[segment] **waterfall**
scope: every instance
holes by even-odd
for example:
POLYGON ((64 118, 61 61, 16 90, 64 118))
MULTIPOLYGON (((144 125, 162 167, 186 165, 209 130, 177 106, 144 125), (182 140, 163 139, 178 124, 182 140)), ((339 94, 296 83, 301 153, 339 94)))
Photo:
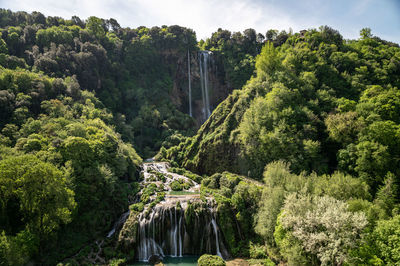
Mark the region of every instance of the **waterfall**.
POLYGON ((210 115, 211 115, 209 99, 209 84, 208 69, 210 61, 210 56, 211 52, 209 51, 200 51, 199 53, 199 57, 200 79, 202 93, 203 105, 203 110, 204 120, 207 120, 210 115))
POLYGON ((189 100, 189 114, 192 118, 192 99, 191 82, 191 76, 190 59, 190 54, 189 49, 187 53, 188 55, 188 83, 189 89, 188 87, 189 92, 188 96, 189 100))
POLYGON ((139 215, 139 219, 137 253, 137 259, 140 261, 147 261, 153 255, 163 256, 181 257, 186 254, 197 255, 206 253, 211 254, 215 254, 222 257, 227 257, 228 254, 219 236, 220 234, 216 219, 216 210, 212 207, 212 203, 208 202, 208 206, 200 206, 191 218, 184 218, 188 203, 178 207, 176 204, 161 203, 154 206, 150 213, 145 211, 139 215))
POLYGON ((119 219, 115 222, 113 227, 111 231, 107 234, 108 239, 109 238, 113 235, 114 235, 115 231, 120 228, 124 224, 128 217, 130 213, 129 209, 127 212, 123 213, 119 219))
POLYGON ((218 232, 218 228, 215 220, 214 217, 213 217, 211 221, 214 231, 214 232, 216 239, 216 254, 221 257, 222 257, 222 255, 220 251, 219 243, 218 232))
MULTIPOLYGON (((215 254, 224 258, 230 257, 224 245, 224 237, 218 226, 216 203, 212 197, 207 197, 206 200, 200 197, 200 185, 186 176, 175 173, 169 171, 170 165, 165 162, 150 162, 143 164, 142 172, 143 178, 141 182, 141 187, 145 188, 152 184, 156 184, 159 189, 162 183, 162 191, 157 192, 151 196, 151 200, 155 200, 159 195, 159 193, 163 193, 163 199, 153 204, 149 202, 144 206, 144 210, 140 212, 134 211, 125 213, 115 224, 113 228, 108 235, 110 238, 119 227, 121 223, 125 223, 122 228, 118 238, 119 243, 124 250, 129 250, 134 249, 135 257, 140 261, 154 261, 156 255, 161 258, 165 256, 180 257, 187 255, 215 254), (184 182, 191 187, 184 190, 189 194, 183 195, 175 195, 167 192, 171 190, 171 184, 175 181, 184 182), (160 173, 165 178, 159 179, 160 173)), ((137 194, 140 196, 142 191, 137 194)))

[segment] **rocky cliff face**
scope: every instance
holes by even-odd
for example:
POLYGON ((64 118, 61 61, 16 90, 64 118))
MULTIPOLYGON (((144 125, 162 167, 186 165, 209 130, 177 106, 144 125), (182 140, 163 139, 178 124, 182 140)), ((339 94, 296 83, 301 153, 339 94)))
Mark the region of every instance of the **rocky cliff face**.
MULTIPOLYGON (((211 52, 208 66, 207 64, 209 103, 211 113, 232 91, 225 79, 224 72, 221 68, 222 64, 217 64, 214 60, 211 52)), ((187 56, 185 58, 183 55, 178 58, 177 65, 176 74, 174 78, 172 89, 170 96, 171 101, 181 112, 189 114, 189 76, 188 69, 189 71, 187 56)), ((204 121, 204 106, 205 105, 202 93, 200 62, 200 54, 196 51, 192 51, 190 54, 190 75, 192 96, 191 100, 192 102, 192 113, 194 118, 197 122, 199 128, 204 121)))

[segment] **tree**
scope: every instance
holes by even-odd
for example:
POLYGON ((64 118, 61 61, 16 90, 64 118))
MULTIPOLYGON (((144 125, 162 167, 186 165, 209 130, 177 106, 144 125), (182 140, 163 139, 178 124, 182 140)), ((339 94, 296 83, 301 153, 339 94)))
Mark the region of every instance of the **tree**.
POLYGON ((295 175, 290 172, 290 165, 282 161, 275 161, 267 165, 263 174, 265 186, 260 199, 258 212, 256 216, 256 224, 255 229, 270 245, 274 245, 274 234, 277 218, 284 203, 285 198, 289 192, 301 191, 306 185, 306 181, 304 177, 295 175))
POLYGON ((103 25, 103 21, 101 19, 94 16, 92 16, 88 18, 86 26, 90 33, 94 35, 97 39, 102 39, 105 35, 105 31, 102 25, 103 25))
POLYGON ((261 80, 265 80, 265 79, 273 77, 278 69, 280 65, 279 54, 272 43, 273 42, 267 42, 263 47, 260 54, 258 55, 256 59, 256 63, 257 77, 261 80))
POLYGON ((271 42, 275 40, 278 34, 278 30, 275 30, 271 29, 267 31, 266 34, 266 40, 271 42))
POLYGON ((360 30, 360 35, 362 39, 367 39, 372 37, 371 29, 369 28, 364 28, 360 30))
POLYGON ((17 226, 22 222, 26 230, 37 236, 39 243, 39 248, 41 248, 45 239, 50 235, 56 231, 61 224, 65 224, 71 221, 71 215, 76 206, 74 199, 74 193, 68 186, 67 181, 61 172, 52 164, 43 162, 33 155, 24 155, 20 156, 12 156, 0 161, 0 193, 2 196, 2 217, 10 211, 7 203, 12 199, 16 199, 19 205, 19 214, 15 217, 22 217, 22 221, 12 221, 12 224, 6 219, 10 217, 5 216, 6 221, 1 221, 2 226, 9 224, 9 227, 17 226))
POLYGON ((71 221, 71 215, 76 205, 74 198, 74 192, 68 188, 67 181, 61 172, 51 164, 42 162, 38 162, 25 172, 23 176, 17 179, 17 194, 20 200, 20 206, 22 211, 29 222, 28 226, 33 232, 37 232, 40 240, 44 240, 44 238, 57 230, 60 224, 65 224, 71 221))
POLYGON ((398 181, 395 176, 395 175, 389 172, 386 176, 384 183, 377 192, 375 201, 374 201, 376 205, 377 205, 384 210, 388 216, 392 216, 394 212, 399 211, 399 199, 400 199, 399 195, 400 193, 398 181))
POLYGON ((360 212, 355 213, 348 211, 348 205, 344 202, 328 196, 319 197, 317 196, 310 196, 293 193, 286 198, 282 213, 279 217, 279 221, 288 234, 296 238, 301 244, 302 249, 306 252, 315 255, 320 261, 322 265, 328 265, 335 264, 340 265, 344 263, 351 263, 351 259, 348 253, 350 249, 356 248, 363 236, 363 229, 367 226, 367 221, 364 213, 360 212))
POLYGON ((363 122, 357 119, 357 112, 348 112, 344 113, 329 114, 325 121, 330 138, 342 144, 348 144, 352 143, 356 139, 357 135, 363 127, 363 122))
POLYGON ((379 221, 377 225, 372 234, 377 250, 378 255, 383 261, 385 265, 397 265, 400 261, 400 215, 398 215, 389 220, 385 220, 379 221))

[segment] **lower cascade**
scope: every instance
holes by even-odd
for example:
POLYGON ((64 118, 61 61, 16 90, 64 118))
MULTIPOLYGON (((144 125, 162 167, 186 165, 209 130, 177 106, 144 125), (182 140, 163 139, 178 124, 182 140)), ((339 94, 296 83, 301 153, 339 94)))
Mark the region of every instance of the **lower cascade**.
MULTIPOLYGON (((146 261, 155 256, 161 258, 166 256, 177 257, 181 257, 185 255, 193 255, 210 254, 217 255, 223 258, 229 257, 223 241, 224 238, 218 226, 216 204, 215 200, 210 197, 200 199, 200 195, 199 191, 200 185, 187 177, 175 173, 169 172, 167 163, 152 163, 144 163, 142 172, 143 180, 141 183, 142 191, 139 196, 147 189, 152 186, 158 188, 163 187, 162 192, 165 197, 160 201, 145 205, 141 211, 130 211, 128 219, 124 216, 120 218, 126 220, 119 234, 119 243, 127 250, 134 250, 135 258, 140 261, 146 261), (172 193, 171 187, 175 182, 180 182, 187 185, 183 193, 172 193)), ((151 200, 160 196, 157 194, 153 194, 151 200)), ((110 236, 114 233, 116 225, 109 234, 110 236)))
POLYGON ((138 218, 139 222, 138 234, 137 257, 141 261, 146 261, 153 255, 157 255, 161 257, 167 256, 180 257, 184 255, 202 254, 204 253, 215 254, 221 257, 227 257, 228 255, 223 244, 220 240, 220 232, 215 218, 216 214, 214 208, 201 208, 200 212, 198 211, 191 213, 187 209, 187 203, 181 206, 165 205, 161 204, 153 208, 149 214, 141 213, 138 218))

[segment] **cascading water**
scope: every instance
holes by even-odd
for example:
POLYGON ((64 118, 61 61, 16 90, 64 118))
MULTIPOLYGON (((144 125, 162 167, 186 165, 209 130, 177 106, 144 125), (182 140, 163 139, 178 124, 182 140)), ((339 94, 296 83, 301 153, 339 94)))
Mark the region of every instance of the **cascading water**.
POLYGON ((107 234, 108 239, 109 238, 114 235, 115 231, 122 227, 123 223, 124 224, 128 217, 130 213, 129 209, 128 211, 122 214, 119 219, 115 222, 113 227, 111 231, 107 234))
POLYGON ((211 221, 212 227, 213 225, 214 232, 216 239, 216 254, 221 257, 222 257, 222 255, 220 251, 219 243, 218 230, 219 232, 218 227, 219 226, 217 226, 215 218, 213 217, 211 221))
POLYGON ((191 82, 191 76, 190 59, 190 54, 189 49, 187 53, 188 55, 188 88, 189 86, 188 90, 189 106, 189 114, 192 118, 192 99, 191 82))
POLYGON ((228 256, 224 246, 219 237, 220 232, 215 219, 215 210, 209 201, 209 207, 202 207, 200 212, 196 212, 193 217, 188 218, 185 214, 187 203, 183 204, 179 206, 166 203, 155 206, 150 213, 142 212, 139 216, 139 220, 137 254, 138 261, 147 261, 151 256, 156 255, 162 257, 166 256, 179 257, 188 254, 193 255, 206 253, 211 254, 215 254, 222 257, 228 256))
POLYGON ((208 118, 211 114, 209 98, 209 73, 208 69, 210 62, 210 56, 211 52, 209 51, 200 51, 198 57, 199 57, 200 79, 202 93, 203 105, 203 110, 204 120, 207 120, 208 118))
MULTIPOLYGON (((200 198, 200 185, 187 177, 179 174, 170 172, 168 162, 152 162, 143 164, 141 187, 143 189, 137 195, 139 199, 147 188, 152 187, 156 189, 151 195, 145 194, 149 199, 143 210, 139 212, 133 208, 118 236, 120 247, 126 251, 134 249, 136 258, 140 261, 153 261, 154 256, 163 257, 167 256, 180 257, 187 255, 215 254, 224 258, 230 257, 224 245, 223 236, 217 224, 216 202, 212 197, 200 198), (182 194, 170 193, 174 182, 178 182, 186 187, 182 194)), ((119 226, 115 225, 109 236, 111 236, 119 226)), ((124 214, 121 220, 127 219, 124 214)))

